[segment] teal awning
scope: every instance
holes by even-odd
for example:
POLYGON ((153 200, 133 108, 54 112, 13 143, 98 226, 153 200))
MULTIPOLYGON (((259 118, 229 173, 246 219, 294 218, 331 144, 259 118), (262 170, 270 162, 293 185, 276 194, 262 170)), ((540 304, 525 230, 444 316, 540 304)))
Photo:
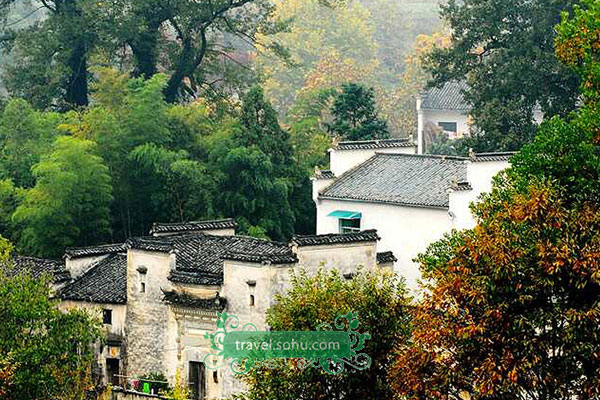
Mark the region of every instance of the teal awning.
POLYGON ((361 219, 362 215, 363 214, 359 212, 347 211, 335 211, 329 214, 328 215, 328 216, 337 218, 342 219, 361 219))

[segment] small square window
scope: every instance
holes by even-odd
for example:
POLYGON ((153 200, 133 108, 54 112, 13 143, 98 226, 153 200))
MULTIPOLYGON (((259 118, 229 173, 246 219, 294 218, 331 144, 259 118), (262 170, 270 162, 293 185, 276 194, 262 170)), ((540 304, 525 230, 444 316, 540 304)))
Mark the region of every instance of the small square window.
POLYGON ((103 309, 103 323, 108 325, 112 324, 112 310, 110 309, 103 309))
POLYGON ((339 222, 340 233, 343 234, 349 233, 360 232, 361 228, 361 219, 340 219, 339 222))
POLYGON ((456 133, 457 131, 457 123, 455 122, 438 122, 438 126, 444 131, 447 132, 451 132, 456 133))

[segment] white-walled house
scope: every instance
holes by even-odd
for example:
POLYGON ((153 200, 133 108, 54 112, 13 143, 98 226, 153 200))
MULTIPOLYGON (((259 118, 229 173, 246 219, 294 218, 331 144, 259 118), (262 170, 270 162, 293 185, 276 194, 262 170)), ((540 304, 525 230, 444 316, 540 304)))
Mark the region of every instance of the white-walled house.
POLYGON ((445 84, 441 87, 428 89, 417 98, 417 106, 418 124, 417 128, 418 154, 423 154, 425 151, 424 146, 426 141, 425 135, 429 125, 442 129, 447 134, 449 139, 454 139, 469 135, 471 130, 469 112, 470 108, 465 101, 462 93, 466 88, 466 82, 459 82, 453 81, 445 84))
MULTIPOLYGON (((430 88, 422 93, 417 99, 416 104, 418 118, 417 131, 418 154, 422 154, 426 151, 425 147, 430 138, 426 138, 427 132, 433 129, 441 129, 448 137, 448 139, 457 139, 470 135, 473 127, 473 122, 470 116, 470 107, 464 98, 463 93, 467 88, 466 82, 462 81, 450 81, 439 87, 430 88)), ((534 121, 539 124, 543 119, 543 114, 540 108, 536 107, 533 113, 534 121)))
POLYGON ((378 249, 391 251, 398 259, 397 272, 404 277, 411 288, 416 288, 420 273, 413 259, 429 245, 453 229, 462 229, 474 226, 475 222, 469 210, 469 204, 477 199, 480 194, 490 189, 492 177, 507 167, 511 153, 475 154, 471 158, 414 154, 415 146, 408 152, 409 147, 397 147, 394 152, 387 140, 339 143, 329 150, 331 171, 317 171, 313 179, 313 197, 317 210, 317 234, 344 233, 376 228, 382 238, 378 249), (361 158, 355 154, 360 148, 361 158))
POLYGON ((118 388, 134 378, 151 373, 162 373, 173 384, 177 370, 187 379, 193 399, 202 400, 229 398, 244 388, 228 367, 214 370, 204 365, 205 357, 213 352, 204 334, 216 332, 216 312, 225 310, 228 314, 237 316, 242 324, 251 322, 261 329, 266 329, 266 310, 274 303, 276 294, 285 292, 290 286, 290 272, 301 268, 312 274, 321 269, 337 269, 345 279, 352 279, 360 267, 367 271, 381 270, 392 273, 395 257, 391 252, 378 252, 379 235, 374 229, 349 234, 295 235, 289 243, 284 243, 236 235, 234 220, 224 220, 181 223, 154 224, 150 236, 129 239, 126 243, 67 249, 64 262, 20 257, 15 258, 19 270, 28 269, 38 276, 46 271, 55 277, 54 289, 64 309, 75 307, 87 309, 101 317, 108 340, 98 347, 97 373, 105 383, 113 383, 118 400, 136 400, 156 397, 118 388))

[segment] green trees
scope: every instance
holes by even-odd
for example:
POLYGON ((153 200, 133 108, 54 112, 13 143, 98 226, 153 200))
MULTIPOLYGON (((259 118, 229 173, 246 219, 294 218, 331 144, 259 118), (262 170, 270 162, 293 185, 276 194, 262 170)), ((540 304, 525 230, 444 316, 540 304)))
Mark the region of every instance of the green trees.
POLYGON ((299 191, 303 185, 309 185, 307 172, 299 169, 293 158, 293 152, 288 132, 281 128, 272 106, 264 99, 263 90, 257 87, 251 90, 243 100, 238 125, 233 129, 228 143, 218 144, 210 155, 219 167, 219 190, 221 195, 216 198, 217 208, 224 214, 242 217, 242 227, 250 228, 260 226, 269 237, 279 239, 289 238, 294 232, 296 224, 296 217, 292 205, 312 202, 311 196, 299 191))
MULTIPOLYGON (((222 89, 214 85, 216 76, 227 76, 228 89, 244 87, 242 74, 247 74, 247 70, 240 66, 235 57, 237 38, 253 41, 257 31, 276 31, 276 25, 270 22, 271 7, 269 2, 262 0, 218 0, 207 2, 174 1, 167 4, 148 0, 140 1, 122 0, 100 4, 87 0, 43 1, 45 17, 30 25, 14 26, 4 33, 0 31, 11 59, 7 69, 7 86, 11 94, 26 98, 37 108, 66 108, 81 107, 88 104, 89 84, 92 77, 90 66, 99 61, 124 68, 134 75, 149 79, 160 70, 168 71, 169 77, 164 90, 168 103, 203 91, 211 92, 222 89), (173 33, 165 35, 166 30, 173 33)), ((9 0, 0 3, 0 11, 5 14, 17 1, 9 0)))
MULTIPOLYGON (((11 100, 0 118, 0 226, 2 233, 18 245, 20 251, 42 256, 59 256, 65 246, 94 244, 106 241, 123 241, 134 235, 146 235, 153 222, 194 220, 227 217, 238 217, 242 233, 286 240, 294 233, 312 233, 315 223, 309 176, 313 168, 306 162, 296 162, 303 154, 304 142, 292 142, 288 131, 279 124, 277 115, 259 87, 251 89, 237 108, 226 103, 202 100, 188 105, 170 105, 163 99, 168 77, 158 74, 147 80, 129 77, 109 68, 93 69, 98 79, 91 87, 93 103, 83 110, 60 113, 34 111, 25 100, 11 100)), ((325 154, 319 146, 319 158, 325 154)))
POLYGON ((469 0, 461 2, 453 0, 442 8, 442 17, 448 21, 452 30, 452 47, 445 49, 436 49, 429 58, 430 69, 436 85, 454 79, 466 79, 469 87, 465 99, 473 106, 472 115, 479 130, 472 145, 478 151, 516 150, 533 138, 535 131, 533 112, 538 105, 548 118, 557 115, 564 116, 574 109, 578 94, 578 80, 576 75, 557 61, 554 52, 555 26, 559 19, 561 11, 568 10, 580 1, 537 0, 529 2, 514 0, 469 0))
POLYGON ((343 373, 333 376, 315 368, 300 370, 286 363, 275 369, 253 370, 244 379, 250 388, 244 398, 251 399, 280 400, 305 399, 346 399, 350 398, 371 399, 391 399, 392 391, 386 376, 386 369, 389 365, 390 354, 396 341, 403 341, 408 333, 409 319, 405 307, 409 302, 403 285, 395 280, 391 275, 360 273, 350 281, 343 279, 337 271, 332 272, 321 272, 312 278, 304 273, 292 276, 292 286, 288 293, 277 297, 277 302, 267 311, 267 321, 272 330, 296 331, 315 330, 320 323, 332 323, 338 315, 344 315, 351 311, 357 312, 360 324, 358 330, 362 332, 369 332, 371 337, 366 343, 365 353, 373 359, 370 369, 360 371, 349 368, 343 373))
POLYGON ((351 83, 342 85, 342 91, 336 97, 331 110, 334 120, 328 127, 330 132, 346 140, 363 140, 384 139, 389 138, 389 134, 386 121, 379 118, 375 107, 374 94, 373 89, 368 89, 360 85, 351 83))
POLYGON ((54 143, 52 152, 33 168, 33 174, 36 180, 36 185, 25 193, 23 201, 15 211, 14 218, 16 222, 23 225, 20 247, 34 254, 45 256, 60 256, 65 246, 96 244, 107 238, 110 233, 111 178, 101 157, 96 154, 96 146, 93 142, 69 137, 59 137, 54 143))
POLYGON ((59 133, 57 128, 63 118, 57 113, 43 113, 34 111, 30 104, 21 99, 11 99, 0 116, 0 155, 0 178, 10 178, 18 186, 31 187, 34 182, 31 171, 31 167, 40 160, 41 155, 59 133))
MULTIPOLYGON (((57 301, 51 299, 48 277, 38 279, 26 274, 15 274, 7 263, 7 258, 0 255, 0 295, 3 299, 0 314, 3 322, 0 328, 0 398, 16 400, 38 399, 42 400, 63 399, 81 400, 85 398, 86 390, 91 389, 91 369, 94 358, 94 344, 101 336, 100 322, 92 318, 85 311, 73 310, 64 313, 57 308, 57 301)), ((0 247, 7 247, 0 242, 0 247)))

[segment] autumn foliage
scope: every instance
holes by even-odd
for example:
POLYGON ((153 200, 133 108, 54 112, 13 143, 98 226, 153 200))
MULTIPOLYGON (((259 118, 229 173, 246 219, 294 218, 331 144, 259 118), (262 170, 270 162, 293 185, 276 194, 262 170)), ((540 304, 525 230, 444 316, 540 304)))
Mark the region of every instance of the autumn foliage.
POLYGON ((483 216, 482 222, 473 230, 456 233, 433 245, 420 258, 428 292, 415 312, 413 337, 410 342, 402 345, 392 373, 398 393, 416 399, 447 398, 500 399, 541 398, 545 399, 588 398, 600 395, 600 283, 600 211, 590 207, 575 209, 564 207, 560 190, 546 185, 533 185, 524 193, 510 192, 511 188, 505 187, 490 196, 478 207, 483 216))

